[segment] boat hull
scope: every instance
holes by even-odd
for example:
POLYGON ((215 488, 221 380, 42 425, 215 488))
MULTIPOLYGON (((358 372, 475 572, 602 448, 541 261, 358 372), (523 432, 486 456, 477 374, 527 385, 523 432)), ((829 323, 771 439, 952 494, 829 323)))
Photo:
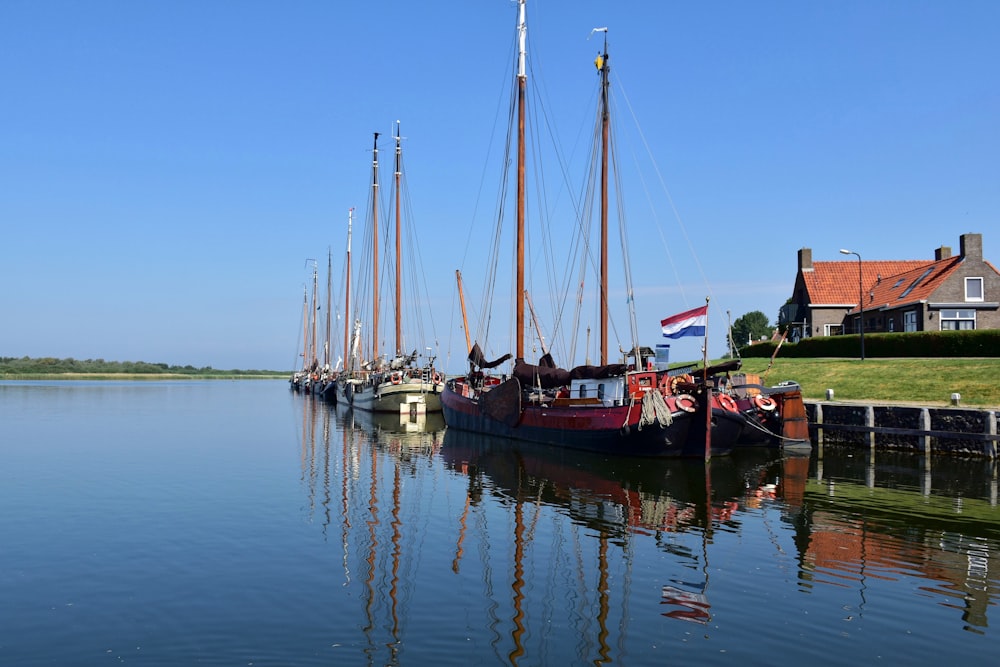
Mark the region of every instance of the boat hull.
POLYGON ((402 414, 440 413, 442 409, 441 399, 443 384, 416 380, 394 383, 390 381, 379 383, 360 383, 350 382, 342 384, 337 398, 354 409, 371 412, 402 414))
POLYGON ((697 413, 672 410, 670 423, 665 426, 655 423, 640 427, 641 409, 638 402, 622 405, 551 406, 529 405, 522 409, 516 422, 494 418, 484 413, 477 398, 463 395, 452 380, 447 383, 441 397, 445 421, 449 428, 465 431, 608 454, 654 457, 705 457, 704 440, 697 442, 688 437, 697 413))

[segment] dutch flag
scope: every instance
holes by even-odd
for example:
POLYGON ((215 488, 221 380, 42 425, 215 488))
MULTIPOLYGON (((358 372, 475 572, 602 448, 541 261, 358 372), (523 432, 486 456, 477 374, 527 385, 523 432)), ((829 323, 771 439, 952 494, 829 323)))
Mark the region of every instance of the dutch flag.
POLYGON ((708 305, 686 311, 667 318, 661 321, 662 332, 664 337, 674 339, 686 336, 704 336, 706 329, 707 313, 708 305))

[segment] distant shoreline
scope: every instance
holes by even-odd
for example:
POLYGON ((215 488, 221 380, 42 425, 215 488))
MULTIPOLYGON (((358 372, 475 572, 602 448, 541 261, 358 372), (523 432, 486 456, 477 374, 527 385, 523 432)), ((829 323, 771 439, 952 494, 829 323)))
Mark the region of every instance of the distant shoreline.
POLYGON ((134 380, 138 381, 159 380, 226 380, 245 379, 268 380, 284 379, 285 375, 277 372, 273 374, 191 374, 169 373, 32 373, 16 374, 12 373, 0 374, 0 380, 134 380))

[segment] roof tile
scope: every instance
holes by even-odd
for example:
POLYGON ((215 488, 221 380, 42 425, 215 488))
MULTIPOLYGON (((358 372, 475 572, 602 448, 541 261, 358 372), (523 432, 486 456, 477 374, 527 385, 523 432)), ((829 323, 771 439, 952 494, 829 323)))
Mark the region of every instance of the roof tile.
MULTIPOLYGON (((815 261, 812 270, 802 272, 810 303, 814 305, 834 305, 857 304, 859 295, 858 272, 858 261, 815 261)), ((872 261, 861 261, 861 283, 866 289, 875 284, 881 279, 882 283, 886 283, 888 278, 923 268, 934 263, 926 260, 876 260, 872 261)), ((866 308, 870 307, 866 302, 866 308)))

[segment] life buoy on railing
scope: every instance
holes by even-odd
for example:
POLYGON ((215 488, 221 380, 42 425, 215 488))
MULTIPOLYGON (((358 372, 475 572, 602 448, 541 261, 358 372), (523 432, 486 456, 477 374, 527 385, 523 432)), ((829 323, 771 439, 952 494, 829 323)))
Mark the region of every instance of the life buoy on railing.
POLYGON ((434 385, 435 384, 440 384, 442 380, 441 376, 438 372, 434 372, 432 377, 434 385))
POLYGON ((726 410, 729 411, 737 411, 738 409, 735 401, 732 397, 727 394, 717 394, 720 405, 726 410))
POLYGON ((673 399, 677 408, 685 412, 692 413, 696 411, 696 402, 693 396, 686 394, 679 394, 673 399))
POLYGON ((398 372, 394 372, 391 376, 391 380, 392 384, 397 385, 401 383, 402 379, 401 374, 398 372))
POLYGON ((754 397, 754 404, 760 409, 768 412, 776 409, 776 402, 769 396, 758 395, 754 397))

